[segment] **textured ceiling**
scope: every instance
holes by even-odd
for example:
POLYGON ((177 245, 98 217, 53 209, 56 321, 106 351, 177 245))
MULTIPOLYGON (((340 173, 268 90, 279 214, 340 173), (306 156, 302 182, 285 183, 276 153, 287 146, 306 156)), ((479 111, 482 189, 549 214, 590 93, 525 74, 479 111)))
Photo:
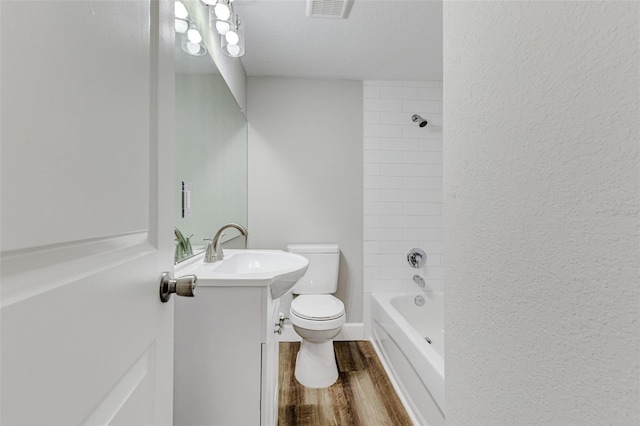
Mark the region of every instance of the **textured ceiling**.
POLYGON ((234 4, 238 15, 245 21, 246 53, 242 60, 248 76, 276 76, 330 78, 364 80, 442 80, 442 2, 427 0, 355 0, 349 17, 345 20, 335 19, 306 18, 306 0, 236 0, 234 4))

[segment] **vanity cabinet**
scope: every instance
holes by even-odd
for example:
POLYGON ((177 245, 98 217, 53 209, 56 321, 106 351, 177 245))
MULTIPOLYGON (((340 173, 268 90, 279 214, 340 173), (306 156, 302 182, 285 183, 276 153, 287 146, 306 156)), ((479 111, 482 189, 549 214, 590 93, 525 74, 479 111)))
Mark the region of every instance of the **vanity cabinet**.
POLYGON ((212 286, 201 285, 200 281, 195 298, 175 298, 174 425, 227 425, 258 425, 269 426, 277 424, 278 402, 278 372, 279 340, 275 331, 279 313, 279 299, 274 300, 268 287, 212 286))

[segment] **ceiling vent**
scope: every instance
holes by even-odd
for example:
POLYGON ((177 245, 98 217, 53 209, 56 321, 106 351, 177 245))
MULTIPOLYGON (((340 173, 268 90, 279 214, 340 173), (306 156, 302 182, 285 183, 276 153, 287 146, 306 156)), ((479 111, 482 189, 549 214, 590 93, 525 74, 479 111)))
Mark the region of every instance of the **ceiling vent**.
POLYGON ((307 0, 307 8, 306 15, 307 17, 328 18, 332 18, 343 19, 347 18, 353 4, 353 0, 307 0))

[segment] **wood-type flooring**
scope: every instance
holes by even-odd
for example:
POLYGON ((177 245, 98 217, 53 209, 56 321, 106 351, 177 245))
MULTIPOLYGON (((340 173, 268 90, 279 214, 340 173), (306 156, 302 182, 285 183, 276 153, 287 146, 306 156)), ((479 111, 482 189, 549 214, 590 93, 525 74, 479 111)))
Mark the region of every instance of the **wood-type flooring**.
POLYGON ((413 425, 398 397, 377 356, 370 341, 334 342, 339 375, 337 382, 327 389, 308 389, 299 384, 294 377, 295 362, 300 343, 296 342, 281 342, 279 360, 279 402, 278 425, 283 426, 320 426, 337 425, 344 426, 413 425))

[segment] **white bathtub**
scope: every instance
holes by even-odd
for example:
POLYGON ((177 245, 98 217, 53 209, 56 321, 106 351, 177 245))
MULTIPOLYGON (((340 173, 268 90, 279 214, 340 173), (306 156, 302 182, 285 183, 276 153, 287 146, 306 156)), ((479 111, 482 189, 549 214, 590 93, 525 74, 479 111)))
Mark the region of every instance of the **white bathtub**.
POLYGON ((441 293, 416 292, 400 294, 386 293, 377 293, 372 295, 371 308, 373 322, 372 327, 372 336, 374 344, 396 383, 414 420, 420 424, 432 426, 444 424, 445 402, 444 371, 444 359, 443 302, 441 293), (424 306, 417 306, 414 302, 414 298, 419 295, 425 298, 424 306), (431 344, 426 341, 425 336, 431 340, 431 344))

